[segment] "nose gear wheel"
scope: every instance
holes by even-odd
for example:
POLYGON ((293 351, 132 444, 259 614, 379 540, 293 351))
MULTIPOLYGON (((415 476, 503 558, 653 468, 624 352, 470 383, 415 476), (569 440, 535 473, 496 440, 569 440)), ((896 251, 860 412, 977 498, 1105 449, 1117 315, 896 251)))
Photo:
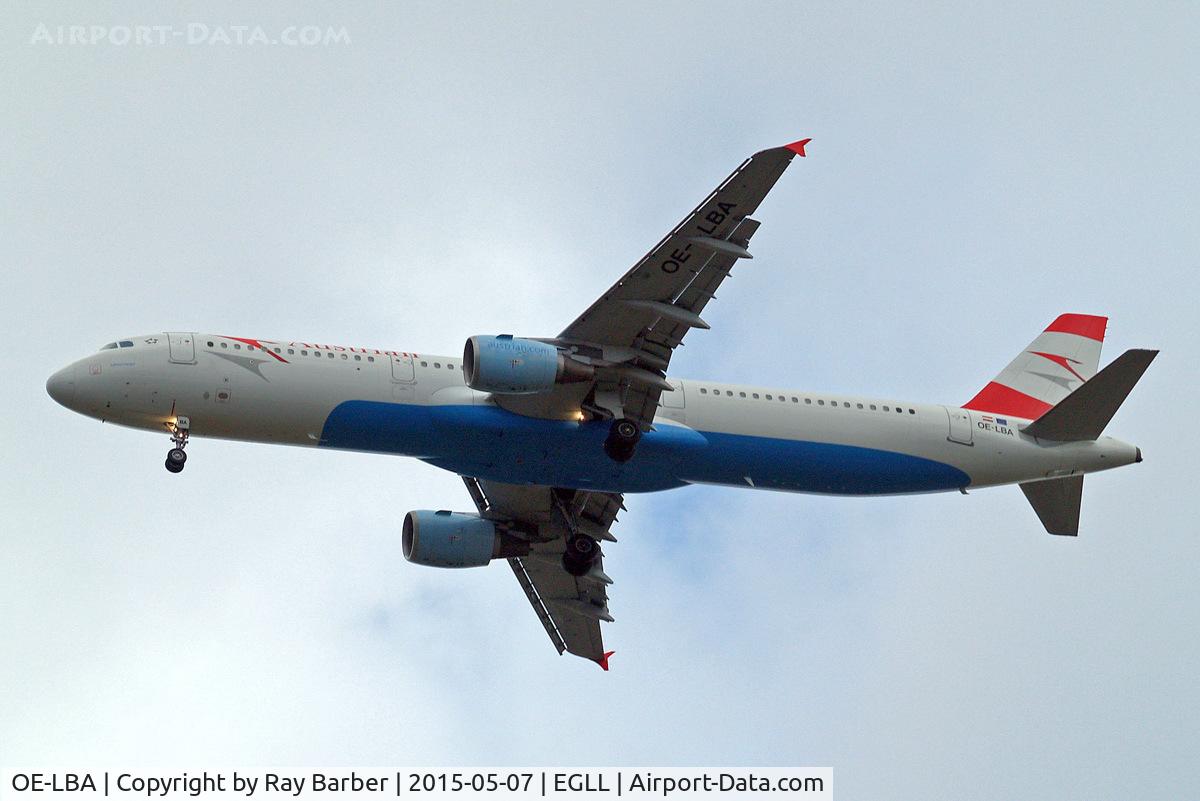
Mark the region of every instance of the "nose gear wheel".
POLYGON ((165 423, 175 447, 168 452, 165 462, 166 469, 172 473, 178 473, 182 471, 186 463, 187 457, 185 450, 188 441, 190 425, 190 419, 185 416, 177 416, 174 421, 165 423))

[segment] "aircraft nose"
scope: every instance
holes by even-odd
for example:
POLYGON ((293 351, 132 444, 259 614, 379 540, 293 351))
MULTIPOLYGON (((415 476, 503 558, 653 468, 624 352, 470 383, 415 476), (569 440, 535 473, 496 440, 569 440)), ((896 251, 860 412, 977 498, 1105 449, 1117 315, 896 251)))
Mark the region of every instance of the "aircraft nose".
POLYGON ((51 398, 60 404, 69 408, 74 398, 76 390, 75 371, 76 366, 72 365, 53 374, 46 383, 46 389, 51 398))

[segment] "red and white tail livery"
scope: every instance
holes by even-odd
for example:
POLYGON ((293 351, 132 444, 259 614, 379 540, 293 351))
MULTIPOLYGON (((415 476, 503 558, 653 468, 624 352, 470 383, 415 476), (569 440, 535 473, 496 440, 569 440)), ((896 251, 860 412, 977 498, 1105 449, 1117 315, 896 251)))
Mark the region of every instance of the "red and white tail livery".
POLYGON ((965 405, 967 409, 1035 420, 1097 373, 1108 317, 1069 313, 1060 315, 1031 344, 965 405))

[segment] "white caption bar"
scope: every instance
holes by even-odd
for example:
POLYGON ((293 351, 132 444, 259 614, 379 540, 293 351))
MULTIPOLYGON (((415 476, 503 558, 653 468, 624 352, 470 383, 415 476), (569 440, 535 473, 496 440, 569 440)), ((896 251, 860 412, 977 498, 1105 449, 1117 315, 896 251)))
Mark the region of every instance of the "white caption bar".
POLYGON ((684 798, 760 799, 790 797, 811 801, 832 799, 832 767, 696 768, 466 768, 462 767, 402 768, 230 768, 218 767, 175 769, 151 768, 32 768, 8 767, 0 769, 0 799, 37 801, 57 797, 77 799, 110 798, 126 801, 170 801, 248 799, 271 801, 402 798, 432 801, 479 799, 502 801, 522 799, 661 799, 684 798))

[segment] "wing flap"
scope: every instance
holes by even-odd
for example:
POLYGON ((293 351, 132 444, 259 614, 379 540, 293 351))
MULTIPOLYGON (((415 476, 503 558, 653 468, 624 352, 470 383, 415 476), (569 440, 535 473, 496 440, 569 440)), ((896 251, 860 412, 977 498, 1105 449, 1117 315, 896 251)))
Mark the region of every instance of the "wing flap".
POLYGON ((739 260, 752 258, 748 246, 759 225, 753 214, 795 156, 803 156, 807 140, 761 151, 746 160, 595 302, 551 341, 597 364, 595 381, 556 386, 550 391, 533 395, 495 395, 492 400, 503 409, 526 416, 562 420, 577 420, 582 412, 603 417, 627 417, 647 428, 653 421, 671 357, 689 330, 710 328, 700 315, 739 260))
MULTIPOLYGON (((560 339, 625 345, 639 333, 612 313, 614 302, 639 299, 675 303, 696 278, 712 267, 718 285, 738 258, 749 258, 748 244, 759 224, 750 218, 798 152, 788 147, 778 147, 759 152, 747 159, 600 298, 560 334, 560 339)), ((676 304, 698 313, 699 309, 683 302, 676 304)))
POLYGON ((622 496, 608 493, 565 490, 536 485, 515 485, 476 479, 464 475, 464 481, 481 515, 510 525, 530 542, 530 551, 526 556, 509 558, 508 562, 537 617, 559 654, 566 652, 592 660, 605 667, 606 657, 600 623, 614 620, 608 609, 607 587, 613 582, 604 571, 602 553, 590 573, 581 577, 572 576, 564 569, 562 561, 567 535, 573 531, 602 540, 615 541, 608 532, 622 506, 622 496))

